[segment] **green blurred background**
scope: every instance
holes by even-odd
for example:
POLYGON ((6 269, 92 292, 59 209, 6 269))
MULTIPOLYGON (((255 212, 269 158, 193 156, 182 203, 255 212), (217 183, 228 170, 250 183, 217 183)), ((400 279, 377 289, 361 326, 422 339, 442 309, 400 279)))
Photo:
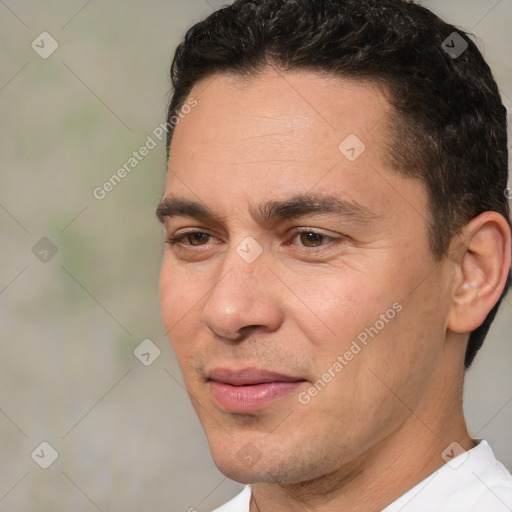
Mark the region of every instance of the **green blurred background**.
MULTIPOLYGON (((188 27, 226 2, 207 0, 137 1, 103 0, 56 2, 0 0, 0 121, 3 127, 0 142, 0 512, 55 511, 73 510, 81 512, 189 511, 207 512, 229 498, 241 487, 220 474, 211 462, 205 438, 183 388, 182 379, 160 322, 157 287, 163 235, 153 213, 162 190, 166 167, 164 142, 159 143, 102 201, 92 194, 124 164, 163 120, 169 97, 168 71, 173 51, 188 27), (162 353, 150 366, 144 366, 132 353, 139 343, 149 337, 162 353), (60 457, 47 469, 40 468, 31 454, 44 440, 54 447, 60 457), (47 31, 59 46, 46 60, 30 46, 34 40, 40 53, 51 50, 52 41, 40 33, 47 31)), ((466 383, 465 407, 472 434, 489 440, 498 457, 512 470, 512 298, 510 294, 466 383)), ((511 46, 512 0, 425 0, 420 2, 458 26, 471 30, 496 74, 507 108, 512 113, 512 75, 511 46)))

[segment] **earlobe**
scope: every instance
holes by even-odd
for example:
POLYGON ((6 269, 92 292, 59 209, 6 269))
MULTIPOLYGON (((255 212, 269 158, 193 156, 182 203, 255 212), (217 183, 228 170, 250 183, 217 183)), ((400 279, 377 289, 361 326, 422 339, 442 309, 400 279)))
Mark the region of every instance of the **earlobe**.
POLYGON ((456 269, 451 308, 448 320, 448 328, 454 332, 465 333, 472 331, 481 325, 489 312, 499 299, 504 288, 511 263, 511 235, 509 226, 505 218, 496 212, 485 212, 475 218, 464 227, 460 236, 452 242, 457 246, 451 250, 458 255, 455 262, 456 269))

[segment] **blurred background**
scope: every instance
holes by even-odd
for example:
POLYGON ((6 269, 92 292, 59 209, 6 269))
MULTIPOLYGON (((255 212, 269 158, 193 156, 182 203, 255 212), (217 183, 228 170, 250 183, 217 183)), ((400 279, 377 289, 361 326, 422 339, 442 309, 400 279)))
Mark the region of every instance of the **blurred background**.
MULTIPOLYGON (((108 0, 70 0, 66 1, 0 0, 0 121, 3 127, 0 142, 0 512, 55 511, 73 510, 79 512, 189 511, 208 512, 235 494, 242 486, 225 478, 212 464, 205 437, 185 392, 179 370, 161 324, 158 301, 158 275, 164 237, 153 213, 162 191, 166 167, 164 143, 153 137, 156 144, 111 191, 92 194, 137 152, 164 119, 169 96, 168 68, 175 48, 188 27, 226 2, 207 0, 108 0)), ((489 441, 499 459, 512 470, 512 299, 510 294, 466 382, 465 407, 472 435, 489 441)), ((512 0, 425 0, 421 3, 455 24, 472 32, 496 75, 507 109, 512 113, 512 70, 511 49, 512 0)))

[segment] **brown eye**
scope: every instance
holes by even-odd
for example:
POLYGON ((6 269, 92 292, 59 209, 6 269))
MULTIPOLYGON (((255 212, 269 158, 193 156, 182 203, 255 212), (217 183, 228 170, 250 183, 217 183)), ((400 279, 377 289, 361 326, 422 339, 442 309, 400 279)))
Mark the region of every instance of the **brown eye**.
POLYGON ((189 244, 194 246, 203 245, 207 243, 210 236, 206 233, 198 232, 194 233, 187 234, 186 237, 189 244))
POLYGON ((301 243, 306 247, 317 247, 322 244, 324 238, 327 238, 319 233, 315 233, 311 231, 308 232, 304 232, 299 235, 301 243))

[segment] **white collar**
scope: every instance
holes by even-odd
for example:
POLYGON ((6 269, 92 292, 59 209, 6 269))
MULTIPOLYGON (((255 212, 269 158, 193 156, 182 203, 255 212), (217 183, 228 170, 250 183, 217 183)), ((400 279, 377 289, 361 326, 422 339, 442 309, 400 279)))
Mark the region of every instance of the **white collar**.
POLYGON ((441 467, 388 506, 381 512, 416 512, 449 511, 458 512, 475 511, 510 512, 512 508, 512 477, 505 467, 497 461, 491 448, 485 440, 477 440, 478 445, 466 452, 462 453, 441 467))

